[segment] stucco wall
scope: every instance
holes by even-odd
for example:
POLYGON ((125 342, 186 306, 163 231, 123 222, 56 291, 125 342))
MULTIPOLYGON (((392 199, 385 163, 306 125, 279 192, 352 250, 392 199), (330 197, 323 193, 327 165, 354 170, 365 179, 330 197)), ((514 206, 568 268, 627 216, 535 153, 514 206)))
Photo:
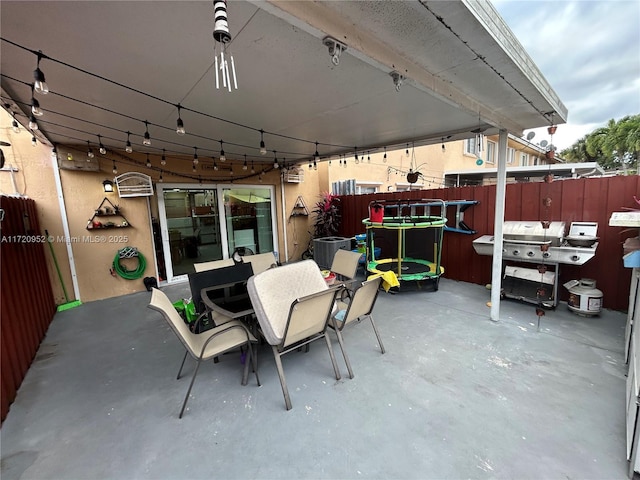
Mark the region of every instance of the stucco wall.
MULTIPOLYGON (((19 133, 15 133, 11 126, 12 117, 3 109, 0 113, 0 129, 2 133, 1 139, 12 145, 1 147, 5 156, 5 171, 0 172, 0 192, 6 195, 18 194, 28 196, 36 201, 39 219, 39 224, 42 230, 39 234, 44 236, 46 230, 55 238, 63 235, 62 220, 54 180, 54 173, 50 147, 37 142, 35 148, 31 143, 32 135, 21 126, 19 133), (13 173, 14 186, 11 173, 7 171, 8 167, 16 167, 19 171, 13 173)), ((74 300, 71 275, 65 245, 54 241, 52 245, 68 295, 70 300, 74 300)), ((45 257, 56 303, 60 304, 67 302, 49 247, 47 247, 45 257)))

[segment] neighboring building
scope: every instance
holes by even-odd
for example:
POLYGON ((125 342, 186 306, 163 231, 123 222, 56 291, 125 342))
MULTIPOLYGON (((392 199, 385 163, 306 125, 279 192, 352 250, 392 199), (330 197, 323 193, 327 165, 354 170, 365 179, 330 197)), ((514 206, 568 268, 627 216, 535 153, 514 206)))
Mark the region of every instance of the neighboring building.
MULTIPOLYGON (((486 136, 479 135, 465 140, 414 147, 409 145, 399 149, 374 153, 363 152, 356 162, 355 155, 319 166, 326 169, 332 192, 338 194, 361 194, 381 192, 440 188, 463 185, 480 185, 492 183, 491 179, 496 177, 497 167, 498 135, 486 136), (419 172, 418 181, 412 184, 407 181, 407 174, 410 170, 419 172)), ((525 178, 538 178, 534 175, 542 167, 559 164, 560 158, 547 158, 545 148, 509 134, 507 150, 507 171, 514 170, 519 172, 517 177, 521 182, 525 178)), ((581 164, 577 171, 577 175, 593 171, 596 164, 581 164)), ((572 167, 561 168, 562 174, 571 173, 572 167)))

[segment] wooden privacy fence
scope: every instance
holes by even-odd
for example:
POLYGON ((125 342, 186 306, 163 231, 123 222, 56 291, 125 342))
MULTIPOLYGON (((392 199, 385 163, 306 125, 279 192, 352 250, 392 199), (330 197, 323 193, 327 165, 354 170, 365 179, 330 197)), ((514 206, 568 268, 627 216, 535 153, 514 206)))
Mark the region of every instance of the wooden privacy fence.
MULTIPOLYGON (((560 265, 559 289, 560 299, 566 301, 569 293, 561 285, 572 279, 591 278, 596 280, 597 286, 603 293, 603 307, 617 310, 627 310, 628 303, 631 269, 624 268, 622 258, 623 253, 622 244, 626 238, 638 235, 638 230, 607 226, 611 213, 629 208, 640 208, 632 198, 640 193, 640 176, 621 176, 617 177, 559 180, 549 183, 520 183, 507 185, 505 201, 505 221, 528 221, 545 220, 566 222, 568 229, 572 221, 592 221, 598 223, 599 244, 595 257, 582 266, 560 265), (546 196, 552 199, 552 205, 547 209, 542 201, 546 196)), ((361 220, 368 217, 368 203, 374 199, 395 200, 437 198, 448 200, 478 200, 479 204, 468 208, 464 213, 464 222, 478 233, 471 235, 445 231, 441 262, 445 269, 445 278, 484 285, 491 282, 491 269, 492 257, 478 255, 473 248, 472 241, 482 235, 493 234, 496 186, 474 186, 431 190, 348 196, 339 197, 342 220, 339 235, 347 237, 366 232, 361 220)), ((455 225, 455 207, 450 206, 447 211, 450 226, 455 225)))
POLYGON ((30 365, 55 313, 56 307, 46 263, 44 239, 39 227, 35 201, 28 199, 0 196, 0 207, 4 212, 4 218, 0 223, 1 242, 0 247, 0 321, 1 386, 1 421, 5 419, 19 387, 30 365))

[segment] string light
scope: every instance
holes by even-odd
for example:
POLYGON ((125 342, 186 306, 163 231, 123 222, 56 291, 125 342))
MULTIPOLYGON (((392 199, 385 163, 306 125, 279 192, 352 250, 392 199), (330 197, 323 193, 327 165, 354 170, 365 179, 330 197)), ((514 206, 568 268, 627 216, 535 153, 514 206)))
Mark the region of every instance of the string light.
POLYGON ((217 164, 214 157, 213 164, 213 168, 215 172, 216 170, 217 172, 218 168, 217 164))
POLYGON ((315 159, 314 158, 313 165, 313 169, 316 170, 317 170, 317 163, 315 159))
POLYGON ((148 129, 148 121, 146 120, 144 121, 145 125, 145 131, 142 144, 149 147, 151 145, 151 141, 150 136, 148 129))
POLYGON ((247 160, 247 156, 245 153, 244 158, 243 170, 247 171, 246 170, 248 169, 247 160))
POLYGON ((14 115, 12 122, 12 129, 14 133, 19 133, 20 131, 19 125, 16 119, 15 120, 15 116, 12 111, 12 115, 14 115))
POLYGON ((387 161, 387 148, 385 145, 384 149, 383 162, 386 163, 387 161))
POLYGON ((40 107, 39 101, 34 97, 34 87, 32 84, 31 88, 31 92, 32 96, 31 101, 31 111, 33 115, 38 116, 42 116, 43 112, 40 107))
POLYGON ((48 85, 46 83, 44 74, 39 67, 41 58, 44 56, 40 50, 37 54, 37 67, 34 71, 34 88, 35 92, 43 95, 48 93, 49 91, 48 85))
POLYGON ((127 138, 125 150, 128 153, 132 153, 133 151, 132 146, 130 140, 130 133, 131 132, 127 131, 127 138))
POLYGON ((220 153, 220 161, 225 163, 226 159, 225 153, 223 147, 223 142, 224 141, 220 140, 220 148, 221 146, 220 153))
POLYGON ((251 169, 251 173, 254 174, 255 174, 254 162, 252 158, 251 169))
POLYGON ((113 160, 113 166, 112 171, 114 175, 117 175, 118 172, 115 160, 113 160))
POLYGON ((274 159, 273 168, 278 169, 279 167, 278 158, 277 160, 276 152, 277 151, 273 150, 274 155, 274 159))
POLYGON ((33 147, 36 147, 37 145, 37 141, 36 137, 32 135, 31 143, 33 147))
POLYGON ((367 161, 370 162, 371 160, 369 152, 367 152, 367 161))
POLYGON ((265 144, 263 137, 264 133, 264 132, 261 128, 260 133, 261 137, 260 144, 260 153, 261 155, 265 155, 267 152, 265 144))
POLYGON ((108 152, 102 143, 100 134, 98 134, 99 146, 99 152, 103 155, 104 155, 108 152))
POLYGON ((161 165, 166 165, 166 159, 165 150, 163 147, 162 152, 163 152, 161 158, 161 165))
POLYGON ((354 153, 356 164, 358 163, 358 160, 357 147, 355 147, 354 152, 354 153))
POLYGON ((233 164, 234 163, 230 162, 230 173, 229 171, 230 176, 233 176, 234 175, 233 168, 233 164))
POLYGON ((316 148, 314 155, 314 165, 316 161, 319 160, 320 157, 318 151, 318 143, 317 141, 315 142, 316 148))
POLYGON ((54 143, 51 155, 52 158, 57 159, 57 147, 54 143))
POLYGON ((92 149, 88 140, 87 141, 88 148, 87 153, 87 157, 88 157, 87 161, 91 161, 89 160, 95 157, 95 155, 92 149))
POLYGON ((179 135, 185 135, 186 132, 184 126, 183 122, 180 115, 181 105, 179 104, 177 105, 176 106, 178 111, 178 115, 176 133, 179 135))
POLYGON ((197 147, 194 147, 194 151, 193 162, 194 167, 199 163, 197 151, 197 147))
POLYGON ((150 161, 149 154, 148 152, 146 155, 146 166, 147 168, 151 168, 152 165, 150 161))
POLYGON ((159 183, 162 183, 163 181, 163 170, 160 170, 159 181, 159 183))
POLYGON ((39 127, 38 126, 35 116, 32 114, 31 114, 29 119, 29 123, 28 125, 30 130, 38 130, 39 127))

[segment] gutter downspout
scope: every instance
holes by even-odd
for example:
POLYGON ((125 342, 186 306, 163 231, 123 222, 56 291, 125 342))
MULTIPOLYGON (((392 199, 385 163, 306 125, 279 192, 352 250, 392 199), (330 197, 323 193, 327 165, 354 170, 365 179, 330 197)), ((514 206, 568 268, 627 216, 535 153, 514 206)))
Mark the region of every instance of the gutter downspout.
POLYGON ((63 230, 71 274, 75 300, 81 300, 72 247, 70 239, 71 239, 68 221, 67 214, 61 182, 60 172, 57 158, 55 158, 52 163, 53 163, 54 176, 59 205, 61 216, 63 230))
POLYGON ((494 225, 494 245, 492 269, 491 294, 491 303, 490 320, 498 322, 500 315, 500 307, 502 272, 503 229, 505 205, 506 177, 506 168, 507 146, 508 135, 506 130, 502 129, 499 133, 498 152, 498 159, 496 197, 494 225))
POLYGON ((288 257, 288 247, 287 226, 286 207, 285 200, 284 183, 285 185, 284 178, 284 172, 281 175, 281 180, 280 184, 281 188, 281 195, 282 213, 283 235, 284 249, 284 253, 285 263, 287 263, 289 258, 288 257))

